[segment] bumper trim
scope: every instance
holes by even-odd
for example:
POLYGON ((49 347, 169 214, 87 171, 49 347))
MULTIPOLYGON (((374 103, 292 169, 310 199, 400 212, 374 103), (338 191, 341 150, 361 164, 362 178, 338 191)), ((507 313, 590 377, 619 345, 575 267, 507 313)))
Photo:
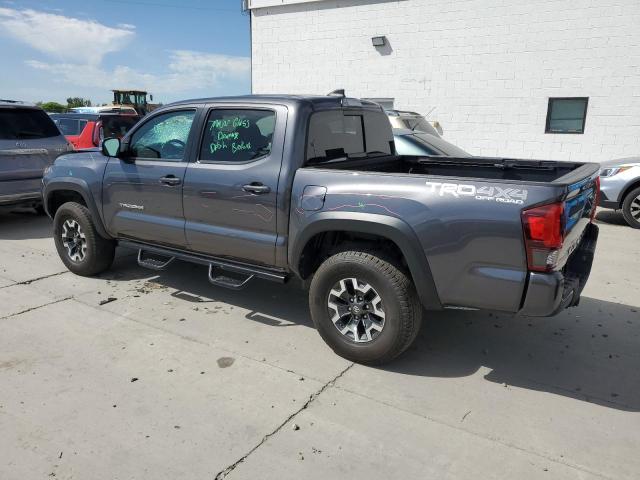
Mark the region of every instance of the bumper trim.
POLYGON ((529 273, 527 289, 522 307, 518 313, 523 315, 541 317, 554 315, 566 308, 579 305, 581 293, 589 277, 596 247, 599 229, 595 224, 589 224, 586 229, 580 245, 572 254, 561 272, 542 273, 534 272, 529 273))

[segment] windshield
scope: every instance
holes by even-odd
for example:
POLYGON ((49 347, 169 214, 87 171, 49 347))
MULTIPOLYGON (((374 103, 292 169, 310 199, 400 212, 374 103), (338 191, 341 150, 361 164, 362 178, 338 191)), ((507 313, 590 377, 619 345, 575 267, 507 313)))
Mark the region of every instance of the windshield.
POLYGON ((439 137, 425 133, 415 133, 404 135, 395 135, 396 150, 399 155, 434 156, 469 157, 469 153, 439 137))
POLYGON ((54 123, 44 111, 36 109, 24 108, 20 109, 12 108, 0 109, 0 139, 5 140, 22 140, 47 138, 59 136, 60 132, 54 123))
POLYGON ((146 104, 146 93, 134 92, 114 92, 114 100, 116 104, 126 104, 141 105, 146 104))
POLYGON ((436 136, 440 136, 435 129, 424 117, 420 116, 414 116, 410 117, 408 116, 404 116, 399 119, 403 127, 416 132, 422 132, 430 134, 436 136))

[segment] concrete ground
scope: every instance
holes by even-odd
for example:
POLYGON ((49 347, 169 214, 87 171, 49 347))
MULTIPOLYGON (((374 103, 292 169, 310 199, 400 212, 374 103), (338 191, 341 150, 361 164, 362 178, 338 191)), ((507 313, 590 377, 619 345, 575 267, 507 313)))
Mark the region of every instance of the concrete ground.
POLYGON ((257 281, 240 293, 209 286, 204 268, 180 263, 159 274, 138 267, 131 252, 121 251, 111 271, 98 278, 82 278, 67 272, 54 251, 48 219, 27 213, 0 216, 0 478, 4 480, 61 479, 359 479, 422 478, 445 479, 631 479, 640 476, 640 312, 640 231, 625 226, 617 213, 599 212, 601 234, 594 268, 580 306, 548 319, 515 318, 483 312, 447 312, 429 315, 415 346, 387 368, 369 368, 343 361, 328 349, 312 327, 303 290, 257 281))

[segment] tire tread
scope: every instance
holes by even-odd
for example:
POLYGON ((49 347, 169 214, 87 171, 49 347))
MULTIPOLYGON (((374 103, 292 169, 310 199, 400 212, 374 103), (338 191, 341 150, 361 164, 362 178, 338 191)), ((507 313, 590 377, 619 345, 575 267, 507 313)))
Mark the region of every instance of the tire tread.
POLYGON ((343 264, 347 262, 354 262, 376 270, 388 279, 399 300, 400 308, 400 332, 393 345, 384 355, 372 360, 364 360, 357 358, 348 359, 361 363, 377 365, 389 362, 404 352, 413 342, 418 335, 421 323, 422 306, 417 296, 413 282, 401 269, 390 260, 380 258, 384 255, 378 251, 356 250, 345 250, 330 257, 319 267, 315 274, 311 284, 310 295, 314 293, 314 282, 323 275, 325 271, 337 264, 343 264))

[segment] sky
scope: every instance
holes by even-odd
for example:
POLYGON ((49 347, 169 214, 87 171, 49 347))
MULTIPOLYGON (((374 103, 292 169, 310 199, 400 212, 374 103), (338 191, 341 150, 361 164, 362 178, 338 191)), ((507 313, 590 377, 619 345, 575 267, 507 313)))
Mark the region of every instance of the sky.
POLYGON ((141 89, 153 94, 154 103, 207 96, 218 96, 250 93, 250 40, 248 15, 241 12, 241 0, 24 0, 18 1, 0 0, 0 98, 28 101, 57 101, 65 104, 68 97, 85 97, 96 103, 110 103, 112 99, 111 89, 141 89))

